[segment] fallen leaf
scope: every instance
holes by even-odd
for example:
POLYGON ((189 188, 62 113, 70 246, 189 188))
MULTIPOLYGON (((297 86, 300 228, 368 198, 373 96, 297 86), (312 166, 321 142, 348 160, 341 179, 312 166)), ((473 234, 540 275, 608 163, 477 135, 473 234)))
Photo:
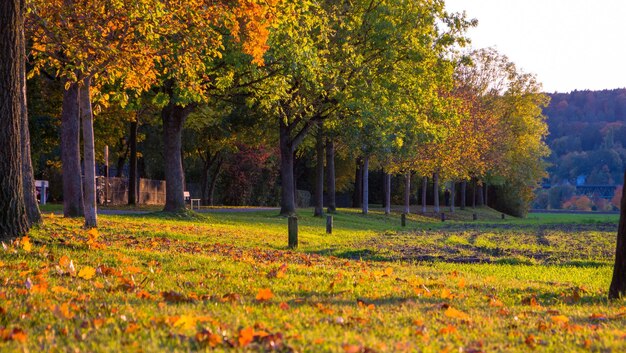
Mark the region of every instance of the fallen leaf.
POLYGON ((456 309, 455 309, 451 307, 448 307, 444 313, 444 315, 447 317, 464 320, 468 320, 471 318, 468 314, 456 309))
POLYGON ((565 324, 569 322, 569 320, 566 316, 562 315, 557 315, 555 316, 551 316, 551 321, 554 323, 560 323, 565 324))
POLYGON ((89 280, 95 276, 96 271, 93 267, 87 266, 85 267, 83 267, 78 273, 78 277, 85 279, 85 280, 89 280))
POLYGON ((256 296, 256 300, 259 301, 266 301, 270 300, 273 296, 271 289, 267 288, 263 289, 260 289, 256 296))
POLYGON ((24 236, 21 240, 22 242, 22 246, 23 250, 27 252, 31 252, 32 250, 32 245, 28 236, 24 236))
POLYGON ((391 276, 393 273, 393 268, 389 267, 387 267, 386 269, 385 267, 384 274, 387 276, 391 276))
POLYGON ((64 268, 68 267, 70 263, 70 260, 68 256, 64 255, 59 259, 59 265, 64 268))
POLYGON ((238 341, 240 346, 243 347, 247 346, 247 345, 253 341, 254 337, 254 330, 251 326, 247 328, 243 329, 240 330, 239 335, 238 341))

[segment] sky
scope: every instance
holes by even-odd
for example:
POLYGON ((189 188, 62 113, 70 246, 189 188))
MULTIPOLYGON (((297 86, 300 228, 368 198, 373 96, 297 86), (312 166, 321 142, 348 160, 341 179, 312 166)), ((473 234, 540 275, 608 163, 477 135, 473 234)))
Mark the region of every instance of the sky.
POLYGON ((478 19, 478 26, 469 30, 468 35, 472 42, 472 48, 493 47, 506 56, 525 72, 534 73, 542 84, 545 92, 569 92, 575 90, 596 90, 620 88, 626 87, 626 0, 445 0, 446 8, 453 12, 465 11, 468 17, 478 19))

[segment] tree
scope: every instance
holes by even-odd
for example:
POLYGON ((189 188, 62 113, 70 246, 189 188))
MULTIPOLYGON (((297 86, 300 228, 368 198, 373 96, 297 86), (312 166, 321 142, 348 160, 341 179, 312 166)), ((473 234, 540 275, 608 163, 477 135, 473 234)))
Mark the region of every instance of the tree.
MULTIPOLYGON (((617 236, 614 269, 612 279, 609 290, 609 299, 619 299, 626 295, 626 193, 626 189, 622 189, 620 213, 620 217, 617 236)), ((624 185, 626 185, 626 170, 624 173, 624 185)))
POLYGON ((21 128, 24 110, 25 89, 23 75, 25 57, 24 52, 24 45, 23 26, 24 2, 17 0, 10 0, 0 3, 0 25, 3 29, 0 33, 0 55, 3 59, 0 65, 0 210, 0 237, 4 242, 25 234, 29 228, 24 197, 21 152, 21 128))

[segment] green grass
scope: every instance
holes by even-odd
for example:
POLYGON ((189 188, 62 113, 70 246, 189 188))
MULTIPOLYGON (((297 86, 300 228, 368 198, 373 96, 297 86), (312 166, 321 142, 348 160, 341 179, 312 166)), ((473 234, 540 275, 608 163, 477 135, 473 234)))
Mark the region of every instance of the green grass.
POLYGON ((608 302, 606 298, 611 272, 617 218, 600 215, 531 215, 528 220, 500 219, 498 213, 481 208, 478 222, 469 221, 474 210, 456 211, 455 220, 442 222, 437 219, 409 214, 407 227, 401 227, 399 213, 387 217, 377 208, 365 217, 355 210, 342 209, 334 217, 334 234, 325 234, 325 219, 312 217, 308 208, 299 215, 300 245, 297 251, 287 249, 287 220, 274 212, 208 213, 181 218, 155 213, 140 215, 101 216, 97 238, 81 228, 82 221, 46 215, 44 224, 30 232, 31 251, 27 253, 22 241, 0 251, 0 351, 220 351, 389 352, 442 351, 525 352, 533 347, 539 351, 555 352, 578 351, 617 352, 626 350, 626 310, 624 301, 608 302), (78 275, 84 269, 98 269, 93 278, 78 275), (274 295, 267 301, 256 297, 267 288, 274 295), (76 272, 71 271, 62 256, 72 260, 76 272))

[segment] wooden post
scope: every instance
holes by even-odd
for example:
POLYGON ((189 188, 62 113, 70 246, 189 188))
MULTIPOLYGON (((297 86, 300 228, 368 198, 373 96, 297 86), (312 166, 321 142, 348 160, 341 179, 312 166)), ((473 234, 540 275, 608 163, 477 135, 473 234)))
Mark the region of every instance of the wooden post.
POLYGON ((445 214, 446 213, 441 213, 441 221, 444 222, 445 222, 446 219, 445 214))
POLYGON ((406 226, 406 213, 402 213, 401 216, 401 226, 404 227, 406 226))
POLYGON ((328 234, 332 234, 333 222, 333 216, 331 215, 327 215, 326 220, 326 233, 328 234))
POLYGON ((295 216, 291 216, 289 217, 288 218, 288 244, 289 248, 294 249, 298 247, 298 228, 297 217, 295 216))
POLYGON ((104 178, 105 179, 104 186, 104 204, 108 204, 108 189, 109 179, 108 181, 109 175, 109 148, 107 144, 104 148, 104 159, 105 163, 104 178))
POLYGON ((477 219, 477 214, 475 213, 474 212, 472 217, 475 222, 477 219))
POLYGON ((504 220, 505 219, 505 215, 503 212, 501 215, 501 219, 504 220))

